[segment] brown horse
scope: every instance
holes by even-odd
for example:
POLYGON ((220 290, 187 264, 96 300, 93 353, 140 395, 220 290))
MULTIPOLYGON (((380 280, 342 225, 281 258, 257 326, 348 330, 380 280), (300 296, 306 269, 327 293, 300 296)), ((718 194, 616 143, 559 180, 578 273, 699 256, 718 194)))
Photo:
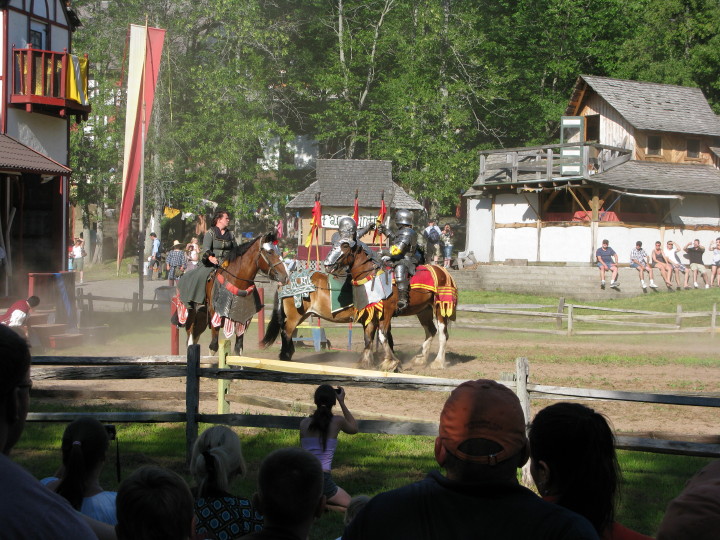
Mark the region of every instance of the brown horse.
MULTIPOLYGON (((255 285, 254 279, 259 270, 270 278, 283 284, 287 283, 288 276, 279 251, 275 244, 276 238, 274 231, 255 238, 249 242, 236 246, 221 265, 211 275, 206 284, 205 290, 206 298, 204 303, 189 310, 185 326, 188 338, 188 346, 198 342, 199 337, 208 326, 215 313, 211 300, 216 279, 236 296, 246 296, 254 293, 255 285)), ((218 341, 219 327, 211 326, 212 337, 209 347, 212 352, 216 353, 218 349, 218 341)), ((234 351, 235 355, 242 355, 244 333, 236 337, 234 351)), ((249 321, 236 321, 244 324, 249 321)))
MULTIPOLYGON (((434 287, 410 287, 408 307, 398 315, 405 316, 416 315, 425 331, 425 338, 420 351, 413 360, 414 364, 425 366, 429 361, 429 350, 433 339, 438 330, 434 324, 433 317, 437 320, 440 332, 438 353, 430 367, 441 369, 446 367, 445 356, 449 321, 455 319, 455 307, 457 300, 457 288, 451 275, 440 266, 434 265, 427 265, 436 277, 434 287), (437 292, 440 288, 445 296, 441 299, 437 292)), ((395 355, 387 338, 390 334, 392 317, 396 312, 398 297, 397 287, 393 285, 392 295, 382 301, 382 310, 372 309, 360 314, 359 320, 364 324, 365 347, 358 365, 361 369, 375 366, 371 347, 377 330, 384 350, 384 358, 378 369, 385 371, 401 371, 401 362, 395 355)), ((376 275, 381 268, 358 244, 351 247, 348 243, 343 242, 336 245, 325 260, 326 270, 331 273, 336 272, 343 267, 348 268, 354 282, 360 282, 366 278, 376 275)))
MULTIPOLYGON (((273 312, 266 329, 264 338, 260 343, 261 348, 266 348, 274 343, 279 334, 282 342, 279 360, 291 361, 295 351, 295 347, 292 338, 296 328, 309 317, 314 315, 324 320, 335 323, 349 323, 354 321, 355 311, 353 304, 333 313, 331 303, 329 283, 329 279, 343 279, 343 276, 334 278, 323 272, 316 271, 311 274, 310 279, 315 289, 302 297, 301 307, 297 308, 293 297, 280 298, 277 293, 275 297, 273 312)), ((392 347, 392 339, 390 335, 390 344, 392 347)))

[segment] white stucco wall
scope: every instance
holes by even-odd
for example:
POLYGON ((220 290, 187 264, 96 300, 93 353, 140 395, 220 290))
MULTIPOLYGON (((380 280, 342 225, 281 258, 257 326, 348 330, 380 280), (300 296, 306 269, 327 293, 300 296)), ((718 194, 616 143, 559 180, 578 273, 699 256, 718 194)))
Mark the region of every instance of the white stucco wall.
POLYGON ((495 223, 517 223, 534 222, 538 219, 534 208, 538 209, 538 195, 535 193, 528 193, 524 194, 500 194, 495 197, 495 223))
POLYGON ((566 227, 554 226, 546 226, 541 229, 540 235, 540 255, 539 260, 543 262, 565 262, 584 263, 590 261, 592 231, 591 227, 578 225, 566 227))
POLYGON ((495 235, 493 259, 497 262, 502 262, 508 259, 526 259, 530 262, 536 262, 537 258, 537 227, 523 227, 521 228, 498 228, 495 235))
POLYGON ((472 251, 478 262, 489 262, 493 227, 491 211, 491 199, 487 198, 479 199, 467 199, 467 208, 466 241, 465 252, 472 251))
POLYGON ((670 215, 673 223, 688 225, 707 225, 720 226, 720 211, 717 197, 694 195, 689 195, 672 209, 670 215))
POLYGON ((8 108, 8 116, 7 135, 62 164, 67 165, 68 154, 67 145, 67 121, 65 120, 37 113, 28 113, 20 109, 8 108))

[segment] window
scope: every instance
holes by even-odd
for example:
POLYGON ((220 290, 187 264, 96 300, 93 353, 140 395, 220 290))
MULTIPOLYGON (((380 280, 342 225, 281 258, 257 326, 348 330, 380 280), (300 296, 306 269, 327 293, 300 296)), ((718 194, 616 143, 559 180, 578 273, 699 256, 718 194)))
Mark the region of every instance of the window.
POLYGON ((585 117, 586 123, 586 141, 591 142, 600 142, 600 115, 589 115, 585 117))
POLYGON ((700 158, 700 141, 697 139, 687 139, 687 158, 700 158))
POLYGON ((649 135, 647 143, 647 155, 652 156, 660 156, 662 148, 662 140, 660 136, 656 135, 649 135))

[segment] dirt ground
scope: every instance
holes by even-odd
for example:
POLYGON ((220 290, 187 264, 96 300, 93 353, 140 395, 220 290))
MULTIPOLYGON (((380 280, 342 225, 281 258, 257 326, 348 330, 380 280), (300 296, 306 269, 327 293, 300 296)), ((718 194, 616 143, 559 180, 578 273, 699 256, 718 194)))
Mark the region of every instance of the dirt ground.
MULTIPOLYGON (((515 357, 524 356, 530 360, 530 382, 536 384, 660 393, 685 393, 720 396, 720 363, 717 352, 720 336, 713 338, 707 335, 626 337, 622 339, 552 336, 489 332, 457 332, 448 343, 448 368, 442 371, 414 368, 409 361, 418 349, 421 330, 408 329, 395 331, 396 351, 404 363, 404 372, 453 379, 500 378, 515 371, 515 357)), ((588 405, 606 414, 618 432, 708 442, 720 442, 717 411, 707 408, 588 400, 588 405)), ((146 410, 184 411, 184 378, 116 381, 35 381, 35 389, 63 389, 77 392, 72 403, 103 403, 146 410), (102 399, 90 399, 82 393, 88 390, 104 392, 102 399), (140 391, 129 400, 116 395, 117 391, 140 391)), ((447 393, 375 389, 348 386, 346 404, 359 419, 389 418, 436 421, 447 393)), ((231 413, 305 414, 312 406, 313 386, 249 381, 233 381, 230 390, 231 413)), ((118 336, 103 347, 85 348, 82 354, 122 356, 169 354, 169 332, 164 330, 152 339, 138 343, 118 336)), ((294 361, 354 367, 360 352, 360 332, 355 330, 353 351, 332 350, 316 353, 312 347, 298 347, 294 361)), ((277 358, 279 344, 263 352, 256 347, 257 328, 250 328, 244 354, 252 357, 277 358)), ((202 380, 201 412, 216 412, 216 381, 202 380)), ((334 345, 347 343, 347 331, 338 327, 329 332, 334 345)), ((552 402, 547 400, 533 400, 532 409, 536 411, 552 402)), ((208 334, 201 338, 202 355, 208 354, 208 334)), ((437 349, 437 339, 432 348, 431 359, 437 349)), ((47 350, 44 354, 68 354, 47 350)))

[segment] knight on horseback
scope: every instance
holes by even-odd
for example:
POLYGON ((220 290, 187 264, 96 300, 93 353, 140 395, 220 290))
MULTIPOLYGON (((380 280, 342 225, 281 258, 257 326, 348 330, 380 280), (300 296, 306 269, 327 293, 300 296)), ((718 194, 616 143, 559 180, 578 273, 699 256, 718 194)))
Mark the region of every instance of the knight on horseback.
POLYGON ((358 229, 356 222, 352 217, 344 216, 338 221, 338 232, 333 235, 331 242, 334 246, 340 243, 348 243, 352 248, 356 243, 361 246, 364 251, 373 259, 377 261, 375 252, 359 239, 364 236, 371 230, 375 229, 375 222, 366 227, 358 229))
POLYGON ((391 244, 389 249, 381 251, 381 261, 394 266, 394 275, 398 293, 397 313, 400 313, 407 308, 410 284, 410 276, 414 275, 419 261, 417 255, 417 234, 412 227, 413 213, 405 209, 398 209, 395 214, 394 220, 397 232, 393 233, 380 223, 377 231, 387 236, 391 244))

